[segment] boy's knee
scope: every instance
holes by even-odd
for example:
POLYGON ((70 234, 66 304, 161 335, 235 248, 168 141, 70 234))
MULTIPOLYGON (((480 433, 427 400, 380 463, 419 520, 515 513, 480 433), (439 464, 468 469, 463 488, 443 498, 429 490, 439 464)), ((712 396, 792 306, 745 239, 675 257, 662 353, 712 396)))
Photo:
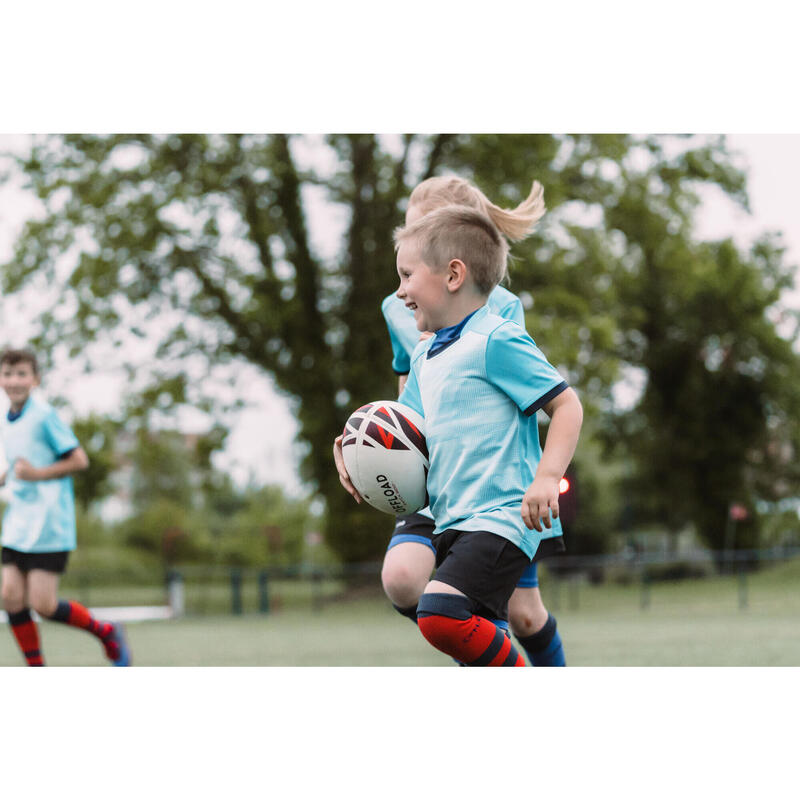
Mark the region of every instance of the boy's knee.
POLYGON ((50 618, 54 614, 58 604, 57 598, 54 598, 47 594, 32 592, 30 594, 30 606, 38 614, 43 617, 50 618))
POLYGON ((4 610, 8 613, 16 613, 20 611, 24 608, 24 593, 11 588, 2 587, 2 605, 4 610))
POLYGON ((9 579, 5 574, 0 589, 0 596, 2 600, 3 609, 8 613, 15 613, 21 611, 25 605, 25 587, 24 582, 9 579))
POLYGON ((391 601, 397 606, 404 608, 416 605, 427 581, 428 576, 407 563, 389 563, 384 564, 381 575, 382 584, 385 592, 391 601))
POLYGON ((509 602, 509 625, 516 636, 529 636, 541 630, 548 620, 548 612, 541 599, 541 595, 537 592, 523 592, 515 593, 509 602))
POLYGON ((465 624, 473 618, 472 601, 468 598, 462 595, 439 593, 428 593, 421 595, 417 609, 417 618, 420 631, 427 641, 438 649, 448 652, 452 644, 454 638, 459 636, 465 624))

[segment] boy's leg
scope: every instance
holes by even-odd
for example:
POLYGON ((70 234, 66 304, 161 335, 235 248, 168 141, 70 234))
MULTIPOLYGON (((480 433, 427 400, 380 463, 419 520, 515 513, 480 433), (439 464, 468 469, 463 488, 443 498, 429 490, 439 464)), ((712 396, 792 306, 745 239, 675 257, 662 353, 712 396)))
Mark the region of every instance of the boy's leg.
POLYGON ((504 630, 485 617, 475 614, 473 601, 447 584, 437 581, 431 581, 420 599, 418 607, 418 623, 423 636, 435 647, 466 666, 525 666, 524 660, 518 652, 504 630))
POLYGON ((384 591, 396 610, 416 623, 416 610, 419 599, 429 580, 435 565, 435 549, 431 541, 434 528, 433 520, 423 515, 413 514, 398 518, 395 532, 390 541, 384 560, 381 575, 384 591))
POLYGON ((437 537, 436 545, 444 556, 431 582, 427 585, 418 605, 418 624, 425 638, 438 649, 467 666, 525 666, 525 661, 514 647, 505 630, 491 620, 506 621, 509 596, 529 561, 522 551, 505 538, 486 532, 447 531, 437 537))
POLYGON ((556 627, 556 619, 545 609, 538 586, 538 576, 535 561, 525 571, 509 601, 509 620, 512 631, 526 652, 532 666, 566 666, 562 641, 556 627))
POLYGON ((75 601, 58 599, 59 573, 35 568, 28 573, 28 588, 31 605, 43 617, 88 631, 99 639, 103 645, 107 657, 117 666, 130 666, 130 654, 121 626, 96 620, 85 606, 75 601))
POLYGON ((10 628, 29 666, 44 666, 39 635, 38 627, 25 604, 26 582, 26 575, 14 563, 3 563, 1 573, 3 607, 7 614, 10 628))

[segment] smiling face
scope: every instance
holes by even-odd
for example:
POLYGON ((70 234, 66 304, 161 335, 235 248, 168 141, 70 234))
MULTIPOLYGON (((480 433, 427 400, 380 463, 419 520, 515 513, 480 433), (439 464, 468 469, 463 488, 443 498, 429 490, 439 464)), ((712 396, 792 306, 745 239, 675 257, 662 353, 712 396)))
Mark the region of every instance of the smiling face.
POLYGON ((32 364, 26 361, 19 361, 14 364, 4 363, 0 365, 0 386, 6 393, 9 398, 12 410, 17 412, 23 408, 33 388, 39 384, 39 376, 35 371, 32 364))
POLYGON ((416 325, 419 331, 435 331, 447 324, 444 322, 449 296, 447 285, 448 272, 444 270, 440 272, 434 271, 422 261, 417 245, 412 241, 406 241, 401 244, 397 252, 397 269, 400 280, 400 286, 396 294, 414 313, 416 325))

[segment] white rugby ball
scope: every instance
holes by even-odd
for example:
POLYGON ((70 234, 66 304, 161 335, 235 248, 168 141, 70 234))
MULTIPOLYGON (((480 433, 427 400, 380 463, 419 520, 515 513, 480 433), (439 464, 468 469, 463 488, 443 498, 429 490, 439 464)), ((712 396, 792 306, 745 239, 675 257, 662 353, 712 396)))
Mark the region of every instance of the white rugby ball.
POLYGON ((376 509, 394 515, 410 514, 428 505, 426 482, 428 467, 428 455, 424 430, 424 420, 416 411, 395 401, 376 401, 365 405, 353 412, 346 422, 342 443, 342 453, 346 468, 353 484, 364 499, 376 509))

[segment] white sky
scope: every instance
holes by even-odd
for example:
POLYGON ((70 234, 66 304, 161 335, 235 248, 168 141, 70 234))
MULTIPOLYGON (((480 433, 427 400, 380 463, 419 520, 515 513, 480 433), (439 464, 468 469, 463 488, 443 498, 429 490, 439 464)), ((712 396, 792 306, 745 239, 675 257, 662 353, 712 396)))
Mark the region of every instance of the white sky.
MULTIPOLYGON (((748 170, 752 214, 748 214, 717 192, 708 192, 697 219, 698 233, 707 239, 733 235, 739 245, 745 246, 765 230, 782 231, 791 263, 800 263, 800 205, 797 198, 800 185, 800 135, 735 135, 729 137, 730 147, 740 152, 748 170)), ((240 378, 244 399, 253 405, 242 413, 229 438, 226 449, 217 462, 221 468, 229 469, 237 481, 276 482, 293 493, 301 490, 296 471, 298 453, 294 439, 297 427, 286 400, 275 392, 272 381, 250 368, 240 378)), ((76 413, 82 415, 90 411, 111 412, 118 406, 121 384, 119 378, 105 372, 85 376, 66 365, 45 376, 44 389, 62 393, 69 398, 76 413)), ((26 218, 35 211, 36 205, 15 183, 0 187, 0 260, 7 260, 11 254, 11 245, 26 218)), ((32 319, 32 310, 18 301, 0 300, 0 343, 23 344, 32 319)), ((0 134, 0 150, 24 145, 25 136, 0 134)), ((203 428, 204 416, 190 414, 182 421, 186 428, 203 428)), ((326 238, 324 230, 318 229, 316 234, 320 242, 326 238)), ((0 410, 5 407, 5 397, 0 399, 0 410)))

